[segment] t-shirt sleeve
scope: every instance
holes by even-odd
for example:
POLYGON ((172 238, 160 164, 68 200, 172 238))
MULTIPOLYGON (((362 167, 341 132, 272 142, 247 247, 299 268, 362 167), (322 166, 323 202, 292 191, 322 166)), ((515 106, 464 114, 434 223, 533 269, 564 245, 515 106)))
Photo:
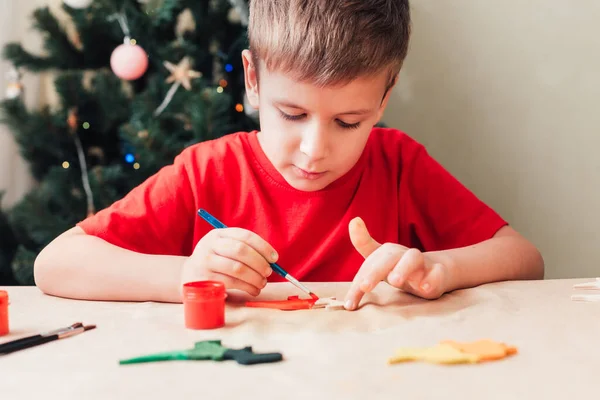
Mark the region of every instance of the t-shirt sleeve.
POLYGON ((164 167, 115 203, 80 222, 77 225, 90 235, 96 236, 110 243, 123 248, 145 254, 180 255, 188 255, 191 251, 192 231, 195 217, 194 200, 185 160, 190 158, 186 150, 176 157, 173 164, 164 167))
POLYGON ((429 155, 424 146, 409 139, 409 154, 403 153, 403 163, 400 181, 400 218, 409 221, 409 235, 412 239, 412 246, 421 248, 425 251, 435 251, 468 246, 491 238, 502 227, 508 224, 496 211, 482 201, 439 163, 429 155))

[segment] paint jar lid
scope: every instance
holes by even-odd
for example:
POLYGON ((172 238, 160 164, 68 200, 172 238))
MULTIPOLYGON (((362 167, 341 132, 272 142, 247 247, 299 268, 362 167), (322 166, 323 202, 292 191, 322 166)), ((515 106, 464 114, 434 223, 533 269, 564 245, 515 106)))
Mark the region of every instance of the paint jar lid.
POLYGON ((210 281, 200 281, 190 282, 183 285, 183 291, 184 301, 201 301, 219 299, 225 299, 226 296, 224 282, 214 281, 210 281))

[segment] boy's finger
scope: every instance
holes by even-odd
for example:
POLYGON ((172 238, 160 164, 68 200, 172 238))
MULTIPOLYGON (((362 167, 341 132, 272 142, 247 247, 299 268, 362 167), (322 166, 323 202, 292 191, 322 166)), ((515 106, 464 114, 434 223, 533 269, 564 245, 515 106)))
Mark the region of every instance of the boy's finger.
MULTIPOLYGON (((407 278, 412 275, 416 275, 419 269, 424 270, 425 266, 425 261, 423 253, 417 249, 411 248, 406 251, 402 257, 392 269, 391 268, 387 279, 389 284, 395 287, 400 288, 407 282, 407 278)), ((417 282, 418 285, 421 282, 417 282)))
POLYGON ((371 236, 363 220, 359 217, 356 217, 350 221, 349 226, 349 233, 350 239, 353 245, 360 254, 365 258, 366 258, 382 245, 374 240, 371 236))
POLYGON ((212 254, 208 257, 207 262, 212 272, 218 273, 246 283, 252 286, 256 289, 259 290, 265 287, 267 280, 252 268, 238 260, 232 259, 216 254, 212 254))
POLYGON ((266 278, 273 272, 267 260, 252 247, 246 243, 229 237, 218 237, 213 246, 213 251, 219 255, 234 260, 238 261, 248 266, 261 276, 266 278))
POLYGON ((438 263, 434 265, 421 281, 418 286, 417 291, 419 296, 427 299, 436 299, 443 295, 446 287, 445 282, 445 277, 444 266, 438 263))
MULTIPOLYGON (((402 283, 401 289, 412 293, 415 291, 415 288, 418 288, 422 282, 426 274, 425 268, 421 268, 423 269, 418 269, 414 272, 406 277, 403 285, 402 283)), ((390 285, 390 277, 388 274, 387 280, 390 285)), ((399 287, 395 282, 392 286, 399 287)))
POLYGON ((345 297, 344 305, 345 309, 351 311, 356 309, 360 303, 365 293, 360 289, 360 285, 353 282, 345 297))
POLYGON ((246 243, 253 248, 269 262, 273 263, 277 261, 278 255, 274 248, 270 244, 257 234, 251 231, 241 228, 237 228, 228 228, 219 230, 219 236, 224 237, 229 237, 246 243))
POLYGON ((397 246, 387 244, 380 247, 369 255, 364 262, 356 275, 346 296, 345 308, 349 310, 353 310, 357 308, 364 294, 370 291, 381 281, 388 275, 389 271, 393 269, 397 262, 402 256, 403 250, 397 246))
POLYGON ((261 291, 260 289, 244 281, 235 278, 228 275, 222 274, 218 272, 213 272, 207 275, 207 279, 219 281, 224 283, 226 289, 232 289, 244 291, 253 296, 259 295, 261 291))
POLYGON ((365 261, 361 268, 360 282, 358 282, 362 291, 366 293, 371 291, 377 284, 385 279, 403 257, 406 251, 403 247, 388 243, 386 243, 373 252, 365 261))

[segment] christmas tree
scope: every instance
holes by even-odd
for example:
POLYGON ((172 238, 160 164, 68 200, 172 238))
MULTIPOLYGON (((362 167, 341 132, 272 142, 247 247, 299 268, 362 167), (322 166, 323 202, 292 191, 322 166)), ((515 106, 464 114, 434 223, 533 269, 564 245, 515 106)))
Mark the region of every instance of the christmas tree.
POLYGON ((2 55, 14 65, 14 79, 7 88, 6 97, 0 104, 0 118, 11 130, 38 184, 21 202, 0 213, 0 284, 33 284, 33 263, 38 252, 57 236, 87 216, 107 207, 174 159, 185 147, 241 130, 258 129, 258 122, 244 105, 244 80, 240 53, 247 45, 246 29, 248 14, 247 2, 243 0, 64 0, 62 8, 68 16, 70 30, 47 8, 40 8, 33 13, 34 28, 43 35, 45 55, 27 53, 19 43, 7 44, 2 55), (19 79, 20 73, 38 73, 47 71, 54 73, 58 104, 28 111, 22 97, 27 94, 19 79))

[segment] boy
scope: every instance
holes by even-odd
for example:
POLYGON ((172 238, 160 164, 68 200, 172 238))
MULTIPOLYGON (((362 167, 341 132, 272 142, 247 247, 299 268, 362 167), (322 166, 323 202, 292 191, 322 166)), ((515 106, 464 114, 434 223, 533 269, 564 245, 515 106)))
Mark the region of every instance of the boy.
POLYGON ((240 132, 187 148, 170 164, 118 202, 58 237, 39 254, 35 264, 35 282, 45 293, 74 298, 110 300, 180 302, 181 283, 203 279, 222 280, 228 289, 239 289, 256 296, 268 281, 283 280, 271 271, 268 262, 278 262, 300 281, 353 281, 346 298, 346 309, 357 309, 362 296, 381 281, 424 298, 435 299, 448 291, 500 280, 543 278, 543 261, 538 251, 427 154, 424 148, 399 130, 373 128, 382 116, 407 51, 411 28, 408 0, 253 0, 250 5, 249 48, 242 53, 247 93, 251 105, 260 111, 261 132, 240 132), (214 230, 195 213, 202 207, 232 228, 214 230))

